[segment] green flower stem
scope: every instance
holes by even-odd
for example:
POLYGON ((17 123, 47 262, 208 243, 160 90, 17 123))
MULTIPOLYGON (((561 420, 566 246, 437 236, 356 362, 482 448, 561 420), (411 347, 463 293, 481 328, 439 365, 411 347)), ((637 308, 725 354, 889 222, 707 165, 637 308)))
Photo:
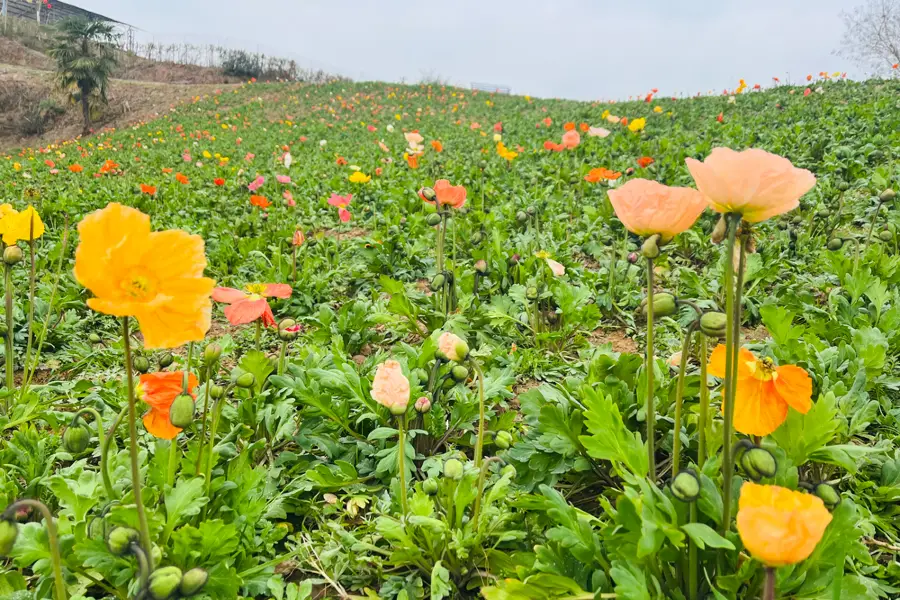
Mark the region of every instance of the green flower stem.
POLYGON ((407 486, 406 480, 405 453, 406 438, 405 434, 406 422, 406 416, 404 415, 397 418, 398 432, 398 468, 400 495, 400 501, 402 516, 406 517, 408 513, 407 486))
MULTIPOLYGON (((24 393, 25 387, 25 376, 31 358, 33 335, 33 327, 34 317, 36 276, 35 263, 35 248, 34 239, 29 240, 29 259, 30 263, 29 278, 29 304, 27 334, 26 351, 23 364, 22 393, 24 393)), ((33 214, 32 216, 32 238, 33 236, 33 214)))
POLYGON ((100 464, 101 475, 105 490, 109 499, 115 498, 107 467, 105 455, 102 448, 106 447, 106 438, 103 426, 102 417, 98 411, 90 407, 84 407, 74 414, 71 422, 71 426, 75 426, 81 415, 86 413, 90 414, 94 417, 97 433, 98 443, 101 449, 100 464))
POLYGON ((6 379, 7 395, 5 401, 5 412, 9 414, 10 406, 10 401, 14 388, 14 346, 13 342, 14 332, 13 297, 12 270, 12 265, 5 263, 5 313, 7 333, 5 342, 6 352, 5 358, 6 368, 6 379))
MULTIPOLYGON (((734 471, 734 462, 732 446, 733 435, 734 395, 735 381, 730 375, 733 370, 735 338, 734 323, 735 306, 734 251, 737 229, 741 218, 740 214, 730 213, 726 215, 727 231, 724 284, 726 295, 726 313, 730 320, 726 332, 726 375, 724 385, 723 408, 724 423, 723 430, 723 461, 722 465, 723 481, 723 512, 721 530, 723 537, 730 531, 731 522, 732 482, 734 471)), ((724 553, 720 551, 720 564, 724 558, 724 553)))
POLYGON ((708 427, 709 417, 709 390, 707 380, 707 366, 708 352, 707 335, 700 333, 700 347, 699 351, 700 371, 699 410, 699 423, 698 458, 697 463, 701 471, 707 458, 707 447, 706 432, 708 427))
POLYGON ((655 444, 655 422, 656 416, 655 412, 654 357, 654 316, 653 312, 654 292, 654 259, 647 257, 647 318, 646 379, 647 383, 646 402, 647 442, 649 461, 649 474, 652 481, 656 479, 655 444))
POLYGON ((775 600, 775 583, 776 585, 775 568, 766 566, 765 569, 764 587, 762 596, 762 600, 775 600))
MULTIPOLYGON (((136 506, 142 547, 148 549, 152 548, 149 528, 142 496, 141 474, 138 459, 137 427, 136 423, 137 417, 136 403, 134 392, 133 372, 130 335, 129 328, 129 317, 122 318, 122 330, 125 358, 126 380, 128 404, 128 415, 130 446, 130 457, 133 492, 136 506)), ((148 562, 152 571, 153 565, 152 553, 148 551, 148 562)))
MULTIPOLYGON (((233 384, 224 390, 222 397, 215 401, 212 411, 212 419, 208 444, 208 454, 205 473, 206 485, 206 497, 210 499, 211 481, 211 475, 213 463, 215 457, 214 446, 214 442, 218 427, 224 400, 232 390, 233 384)), ((204 519, 208 508, 209 502, 204 508, 204 519)))
POLYGON ((170 440, 168 457, 166 484, 170 486, 174 486, 178 460, 176 458, 179 451, 177 437, 170 440))
POLYGON ((683 344, 676 389, 674 424, 672 478, 679 474, 680 465, 681 447, 682 449, 681 438, 683 400, 686 369, 692 345, 692 338, 697 325, 697 321, 695 321, 684 334, 683 344))
POLYGON ((140 590, 143 592, 147 590, 150 572, 148 553, 143 550, 135 541, 131 543, 130 550, 135 556, 138 562, 140 578, 140 590))
POLYGON ((260 346, 262 326, 262 320, 261 318, 256 321, 255 340, 255 348, 258 352, 260 350, 260 346))
POLYGON ((475 463, 475 467, 480 469, 482 465, 483 448, 484 440, 485 418, 485 404, 484 381, 484 375, 482 370, 476 360, 472 359, 471 363, 478 379, 479 409, 479 417, 474 459, 475 463))
MULTIPOLYGON (((120 424, 128 411, 128 405, 120 411, 107 432, 105 438, 101 444, 101 470, 105 479, 109 479, 108 468, 108 454, 111 443, 120 424)), ((119 498, 112 486, 110 480, 110 484, 107 490, 110 495, 111 501, 119 498)))
POLYGON ((204 394, 204 406, 201 419, 201 427, 200 440, 196 465, 195 468, 195 476, 199 476, 202 466, 202 461, 204 454, 204 449, 206 436, 207 420, 210 396, 210 389, 212 385, 212 371, 213 365, 210 365, 205 371, 204 394))
MULTIPOLYGON (((867 235, 863 251, 864 256, 868 251, 871 239, 880 211, 883 201, 879 200, 876 210, 873 214, 869 229, 867 235)), ((854 265, 854 271, 855 273, 858 269, 860 254, 858 249, 854 265)))
POLYGON ((56 526, 53 520, 53 516, 47 506, 38 500, 28 499, 21 499, 8 506, 3 515, 4 518, 11 518, 19 509, 27 507, 39 511, 42 515, 46 523, 55 587, 55 594, 56 600, 67 600, 67 590, 64 581, 62 571, 62 562, 58 540, 56 526))
POLYGON ((296 285, 297 273, 297 247, 293 245, 292 258, 292 282, 296 285))
MULTIPOLYGON (((698 600, 699 596, 699 564, 697 547, 693 540, 689 540, 688 561, 688 596, 689 600, 698 600)), ((689 511, 689 523, 693 523, 697 522, 697 506, 696 501, 691 503, 689 511)))
POLYGON ((277 373, 279 375, 283 375, 284 371, 286 354, 287 350, 288 342, 283 340, 282 343, 279 355, 277 373))
POLYGON ((475 532, 477 532, 479 527, 479 520, 484 487, 487 473, 490 463, 495 462, 500 462, 500 457, 492 456, 485 460, 479 470, 479 473, 477 485, 477 493, 475 497, 475 502, 473 510, 472 522, 474 527, 475 532))

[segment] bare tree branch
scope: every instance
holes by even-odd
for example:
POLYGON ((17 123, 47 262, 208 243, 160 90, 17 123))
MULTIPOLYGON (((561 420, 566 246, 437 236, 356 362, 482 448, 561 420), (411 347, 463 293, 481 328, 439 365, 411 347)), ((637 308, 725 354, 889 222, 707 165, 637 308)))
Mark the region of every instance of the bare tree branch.
POLYGON ((900 63, 900 0, 869 0, 864 4, 841 14, 845 25, 845 29, 837 55, 847 58, 864 68, 872 69, 874 73, 883 74, 892 72, 894 64, 900 63))

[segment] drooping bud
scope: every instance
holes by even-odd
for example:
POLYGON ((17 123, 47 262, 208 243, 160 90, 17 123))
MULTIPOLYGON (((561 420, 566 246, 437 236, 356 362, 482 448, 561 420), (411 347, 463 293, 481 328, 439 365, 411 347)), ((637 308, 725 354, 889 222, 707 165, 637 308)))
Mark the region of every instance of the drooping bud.
POLYGON ((436 196, 435 190, 430 187, 423 187, 419 192, 420 197, 427 201, 432 202, 435 200, 436 196))
POLYGON ((659 245, 660 236, 657 234, 647 238, 644 242, 641 248, 641 253, 645 258, 654 259, 660 255, 659 245))
POLYGON ((462 382, 468 379, 469 374, 468 370, 465 366, 459 365, 454 365, 451 370, 451 375, 454 380, 458 382, 462 382))
POLYGON ((774 477, 777 471, 777 463, 774 457, 769 451, 759 447, 754 447, 747 450, 742 456, 740 461, 742 466, 749 477, 755 481, 765 478, 774 477))
POLYGON ((707 336, 721 339, 725 337, 728 323, 727 317, 724 313, 718 312, 705 312, 700 318, 700 330, 707 336))
POLYGON ((501 430, 496 433, 494 441, 496 446, 500 449, 508 449, 511 444, 512 440, 512 436, 509 432, 505 430, 501 430))
POLYGON ((538 296, 538 292, 537 287, 533 286, 529 286, 526 290, 526 298, 529 300, 536 300, 538 296))
POLYGON ((528 220, 528 215, 526 212, 522 211, 518 211, 516 214, 516 219, 519 223, 523 223, 528 220))
POLYGON ((149 596, 154 600, 169 600, 174 594, 179 587, 182 581, 182 572, 178 567, 172 566, 158 568, 150 574, 148 585, 149 596))
POLYGON ((717 244, 721 243, 725 239, 727 232, 727 222, 723 214, 718 221, 711 235, 711 239, 712 243, 717 244))
POLYGON ((131 544, 139 539, 139 532, 134 529, 126 527, 115 527, 109 533, 107 537, 107 545, 111 553, 117 556, 123 556, 128 552, 131 544))
POLYGON ((429 412, 431 409, 431 400, 426 396, 422 396, 415 401, 414 407, 417 412, 423 414, 429 412))
POLYGON ((893 240, 893 233, 889 230, 885 229, 885 230, 880 231, 878 235, 879 239, 885 242, 889 242, 889 241, 893 240))
POLYGON ((296 339, 299 334, 300 326, 292 319, 284 319, 279 325, 279 336, 282 341, 292 341, 296 339))
POLYGON ((636 264, 639 258, 639 255, 635 252, 630 252, 627 257, 627 261, 631 264, 636 264))
POLYGON ((444 464, 444 468, 443 473, 445 477, 457 481, 461 479, 463 475, 463 465, 458 459, 449 459, 444 464))
POLYGON ((894 200, 896 196, 895 190, 889 188, 882 191, 879 196, 879 200, 882 202, 890 202, 894 200))
POLYGON ((426 494, 431 495, 435 495, 438 491, 439 487, 439 483, 437 479, 432 477, 430 477, 423 482, 423 490, 426 494))
POLYGON ((8 557, 14 546, 19 532, 17 524, 13 521, 5 519, 0 519, 0 557, 8 557))
POLYGON ((479 273, 483 274, 487 272, 488 267, 486 262, 484 259, 480 259, 474 263, 474 269, 479 273))
POLYGON ((3 261, 8 265, 13 265, 19 262, 23 259, 23 254, 22 249, 15 245, 11 245, 6 248, 3 253, 3 261))
POLYGON ((205 366, 212 366, 221 357, 222 351, 222 347, 216 343, 209 343, 204 350, 203 359, 205 366))
POLYGON ((184 573, 179 589, 179 594, 183 597, 189 597, 198 594, 204 587, 208 579, 208 574, 206 570, 199 568, 194 568, 184 573))
POLYGON ((210 395, 213 399, 217 400, 221 398, 224 394, 224 390, 221 386, 217 385, 212 385, 210 389, 210 395))
POLYGON ((174 359, 173 355, 169 352, 165 352, 159 359, 158 363, 160 368, 165 369, 173 363, 174 359))
POLYGON ((253 373, 244 373, 238 377, 235 382, 238 387, 245 388, 249 388, 256 384, 256 379, 253 373))
POLYGON ((80 454, 86 450, 90 442, 91 433, 87 426, 82 423, 78 423, 67 428, 63 435, 63 444, 68 453, 75 454, 80 454))
POLYGON ((831 485, 824 483, 820 483, 814 487, 814 494, 819 497, 830 510, 835 508, 841 501, 841 496, 831 485))
POLYGON ((828 250, 835 251, 840 250, 843 245, 843 240, 838 237, 831 237, 828 241, 826 246, 828 250))
POLYGON ((96 333, 91 333, 89 334, 88 339, 90 343, 94 344, 98 344, 102 341, 100 336, 96 333))
POLYGON ((441 215, 436 213, 430 213, 426 218, 426 223, 430 226, 434 226, 438 225, 441 221, 441 215))
POLYGON ((169 418, 172 425, 179 428, 186 428, 192 423, 195 411, 195 403, 193 398, 187 394, 179 394, 174 400, 170 408, 169 414, 169 418))
POLYGON ((679 500, 686 502, 693 502, 699 497, 700 491, 700 482, 695 472, 691 469, 687 469, 679 472, 670 484, 670 488, 674 496, 679 500))
POLYGON ((436 292, 443 288, 446 281, 445 277, 442 273, 438 273, 432 280, 430 284, 431 290, 436 292))
POLYGON ((150 362, 146 357, 142 356, 137 356, 133 358, 132 365, 135 371, 139 373, 143 374, 148 372, 150 368, 150 362))
MULTIPOLYGON (((654 294, 653 301, 653 313, 655 317, 661 317, 674 315, 677 311, 677 306, 676 299, 672 294, 663 292, 654 294)), ((647 302, 647 298, 644 298, 641 304, 641 308, 642 314, 646 316, 648 313, 647 302)))

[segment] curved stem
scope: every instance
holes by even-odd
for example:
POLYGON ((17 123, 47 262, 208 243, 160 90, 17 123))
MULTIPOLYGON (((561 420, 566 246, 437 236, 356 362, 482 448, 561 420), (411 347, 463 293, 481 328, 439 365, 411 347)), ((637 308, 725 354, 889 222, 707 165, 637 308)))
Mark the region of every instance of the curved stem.
POLYGON ((680 468, 681 442, 682 416, 683 401, 685 377, 688 361, 691 349, 692 337, 698 323, 695 321, 684 334, 683 344, 676 389, 674 424, 674 431, 672 463, 672 477, 674 478, 678 473, 680 468))
POLYGON ((400 496, 401 511, 404 518, 408 515, 407 489, 406 478, 405 453, 405 448, 406 442, 405 437, 406 415, 397 418, 398 424, 398 464, 400 496))
POLYGON ((482 466, 479 470, 479 474, 477 486, 477 492, 475 498, 475 502, 473 510, 472 522, 474 527, 475 532, 477 532, 479 527, 479 519, 484 488, 488 467, 491 462, 498 462, 502 461, 499 457, 493 456, 485 460, 482 466))
POLYGON ((654 359, 654 312, 653 308, 654 298, 654 260, 647 257, 647 318, 646 379, 647 383, 646 400, 647 439, 649 462, 649 474, 651 481, 656 481, 655 444, 655 397, 654 372, 655 368, 654 359))
MULTIPOLYGON (((128 415, 130 446, 129 445, 133 492, 137 513, 142 546, 148 549, 152 548, 149 529, 142 497, 142 489, 140 469, 138 458, 137 428, 136 423, 136 404, 134 393, 133 372, 129 326, 129 317, 122 318, 122 328, 124 348, 128 405, 128 415)), ((148 552, 148 562, 152 570, 153 567, 152 552, 148 552)))
MULTIPOLYGON (((212 419, 208 444, 208 455, 205 473, 206 485, 206 497, 210 499, 211 481, 211 475, 214 457, 214 441, 218 429, 220 417, 225 398, 233 388, 231 384, 224 392, 221 398, 217 399, 214 404, 212 412, 212 419)), ((204 519, 209 505, 208 501, 204 508, 204 519)))
POLYGON ((56 600, 67 600, 67 592, 62 573, 62 563, 57 534, 56 526, 53 520, 53 516, 47 506, 43 503, 37 500, 31 499, 21 499, 8 506, 4 513, 4 518, 12 516, 21 508, 26 507, 34 509, 40 512, 45 520, 48 534, 48 539, 54 576, 56 600))
POLYGON ((481 468, 482 462, 484 437, 485 419, 485 405, 484 382, 484 375, 478 363, 473 358, 472 365, 478 379, 479 409, 479 417, 474 459, 476 468, 481 468))
POLYGON ((133 542, 130 547, 131 551, 135 556, 138 563, 140 574, 140 589, 142 592, 147 589, 150 573, 148 554, 142 549, 138 543, 133 542))
POLYGON ((707 456, 707 447, 706 432, 708 427, 709 411, 709 389, 707 381, 707 360, 708 358, 707 335, 700 333, 700 348, 698 353, 700 364, 699 416, 698 465, 701 471, 705 463, 707 456))
MULTIPOLYGON (((128 410, 128 406, 125 406, 119 413, 107 433, 105 438, 101 444, 101 468, 104 479, 106 485, 106 479, 109 479, 108 466, 108 451, 117 429, 128 410)), ((111 499, 119 499, 110 480, 108 490, 111 499)))
POLYGON ((97 431, 98 443, 101 449, 100 458, 100 469, 102 479, 108 498, 112 499, 115 498, 107 467, 105 454, 103 450, 107 445, 106 438, 100 413, 96 410, 90 407, 84 407, 74 414, 71 422, 71 426, 75 426, 77 421, 83 413, 88 413, 94 416, 97 431))

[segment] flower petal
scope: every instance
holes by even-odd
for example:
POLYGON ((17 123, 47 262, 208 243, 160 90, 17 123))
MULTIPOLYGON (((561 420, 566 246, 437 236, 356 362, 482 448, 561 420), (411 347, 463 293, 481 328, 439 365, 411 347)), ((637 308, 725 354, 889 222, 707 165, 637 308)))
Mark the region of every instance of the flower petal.
POLYGON ((249 296, 246 292, 232 288, 222 287, 216 287, 212 292, 212 299, 218 302, 228 303, 230 304, 245 299, 249 296))
POLYGON ((237 325, 250 323, 260 318, 268 312, 272 314, 267 301, 264 297, 257 300, 251 300, 243 299, 225 307, 224 312, 229 321, 233 325, 237 325))
POLYGON ((284 284, 267 284, 264 294, 266 297, 289 298, 292 294, 292 289, 290 285, 284 284))
POLYGON ((812 407, 812 381, 806 370, 794 365, 784 365, 777 368, 777 376, 774 380, 775 390, 788 405, 805 415, 812 407))
POLYGON ((749 377, 738 382, 735 397, 734 417, 733 422, 736 430, 747 435, 765 436, 776 430, 786 420, 788 406, 775 391, 773 382, 749 377))

